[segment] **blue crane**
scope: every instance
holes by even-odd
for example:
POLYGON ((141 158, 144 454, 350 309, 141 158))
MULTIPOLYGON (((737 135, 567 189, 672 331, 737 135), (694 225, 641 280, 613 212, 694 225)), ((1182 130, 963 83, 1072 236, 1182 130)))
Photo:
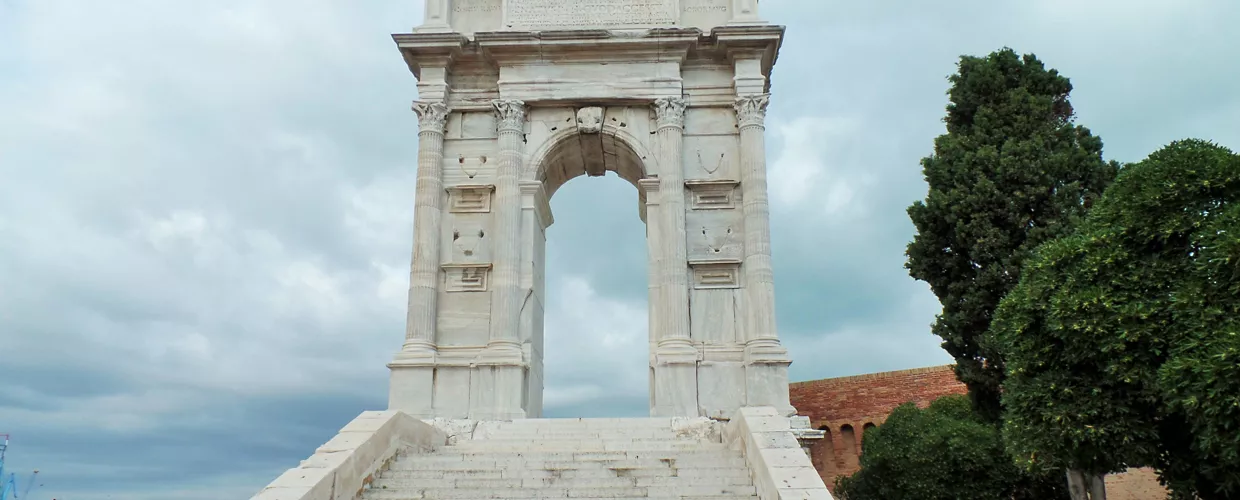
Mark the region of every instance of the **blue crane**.
POLYGON ((25 489, 19 497, 18 492, 18 486, 15 473, 9 473, 6 478, 4 473, 5 461, 5 454, 9 445, 9 440, 10 436, 7 434, 0 434, 0 438, 3 442, 0 445, 0 500, 18 500, 25 499, 35 484, 35 479, 38 473, 38 470, 33 471, 29 478, 25 489))

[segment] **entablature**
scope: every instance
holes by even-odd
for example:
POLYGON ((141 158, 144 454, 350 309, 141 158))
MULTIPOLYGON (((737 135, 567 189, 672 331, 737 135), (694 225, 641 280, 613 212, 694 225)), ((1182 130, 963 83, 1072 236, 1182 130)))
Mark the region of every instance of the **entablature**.
MULTIPOLYGON (((687 67, 732 67, 746 84, 744 90, 769 89, 769 76, 783 38, 784 26, 757 24, 715 27, 708 34, 697 28, 590 29, 527 31, 494 31, 474 33, 472 39, 461 33, 423 32, 392 35, 411 71, 419 79, 443 80, 444 93, 461 93, 465 107, 483 107, 488 98, 522 99, 531 105, 552 105, 562 101, 579 101, 593 99, 600 103, 616 104, 685 95, 681 72, 687 67), (462 83, 459 73, 476 73, 497 80, 489 85, 478 82, 462 83), (425 68, 435 69, 424 77, 425 68), (457 72, 457 79, 446 76, 457 72)), ((702 104, 719 105, 711 97, 702 104)))

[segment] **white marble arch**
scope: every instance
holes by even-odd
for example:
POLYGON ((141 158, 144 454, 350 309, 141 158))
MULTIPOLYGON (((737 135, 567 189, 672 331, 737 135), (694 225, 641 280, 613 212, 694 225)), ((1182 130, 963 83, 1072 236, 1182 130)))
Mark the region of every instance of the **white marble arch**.
MULTIPOLYGON (((582 175, 599 176, 599 171, 588 172, 584 154, 575 159, 572 153, 584 153, 590 141, 598 139, 600 149, 604 140, 611 140, 604 153, 615 157, 616 163, 609 163, 606 156, 597 158, 603 161, 604 172, 609 171, 632 184, 638 193, 639 217, 646 223, 646 192, 642 189, 640 181, 659 171, 657 159, 647 145, 631 132, 627 126, 622 126, 617 122, 604 122, 597 133, 581 133, 577 127, 565 127, 551 133, 527 156, 521 175, 521 183, 541 182, 548 200, 568 181, 582 175)), ((547 221, 548 227, 553 223, 552 219, 547 221)))
POLYGON ((684 27, 632 30, 585 29, 539 32, 516 30, 466 33, 435 29, 393 36, 418 84, 419 147, 413 260, 405 341, 391 363, 390 407, 423 418, 498 420, 542 417, 545 231, 555 221, 548 200, 570 178, 614 173, 638 187, 638 215, 647 225, 650 326, 650 410, 652 416, 729 418, 741 407, 768 406, 792 416, 786 381, 789 359, 776 334, 770 252, 764 133, 770 75, 783 27, 745 21, 703 30, 684 27))
MULTIPOLYGON (((581 176, 603 176, 609 171, 632 184, 638 195, 638 217, 647 224, 648 252, 647 268, 650 293, 649 331, 652 348, 657 342, 656 333, 660 327, 655 309, 660 299, 658 267, 661 257, 652 234, 658 227, 648 217, 648 203, 652 197, 657 198, 659 164, 655 153, 642 138, 634 134, 627 120, 633 112, 645 115, 648 110, 623 107, 607 109, 589 107, 578 110, 578 114, 599 113, 603 119, 598 129, 576 126, 560 127, 541 138, 528 157, 523 169, 521 180, 531 198, 522 204, 529 207, 547 207, 546 216, 540 216, 537 210, 523 218, 522 228, 523 248, 523 287, 528 282, 531 295, 536 299, 527 304, 533 307, 523 312, 522 337, 532 340, 532 376, 541 379, 543 362, 543 333, 542 329, 545 299, 545 231, 555 220, 549 209, 550 198, 568 181, 581 176)), ((536 129, 539 117, 557 123, 562 112, 536 110, 532 113, 536 129)), ((656 370, 651 356, 650 378, 652 414, 655 404, 656 370)), ((541 392, 542 387, 531 387, 531 392, 541 392)), ((541 396, 531 394, 530 400, 540 400, 541 396)))

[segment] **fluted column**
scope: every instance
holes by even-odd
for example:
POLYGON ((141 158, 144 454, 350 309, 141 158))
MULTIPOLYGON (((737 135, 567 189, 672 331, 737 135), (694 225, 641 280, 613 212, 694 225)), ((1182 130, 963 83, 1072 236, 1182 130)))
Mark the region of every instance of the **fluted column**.
POLYGON ((444 189, 442 175, 445 124, 450 110, 443 102, 414 101, 412 108, 419 118, 419 143, 415 193, 414 238, 410 277, 405 338, 402 348, 388 366, 390 370, 389 409, 402 410, 415 416, 428 418, 434 415, 434 375, 437 352, 436 344, 438 287, 441 267, 440 256, 440 240, 444 189))
POLYGON ((497 114, 499 151, 493 212, 494 234, 490 331, 488 344, 477 360, 476 387, 481 393, 472 398, 477 404, 471 403, 470 418, 481 420, 503 420, 527 417, 523 406, 527 373, 520 335, 520 318, 523 299, 520 286, 521 245, 524 228, 522 222, 522 196, 519 180, 522 165, 524 142, 525 104, 518 100, 494 100, 493 105, 497 114))
POLYGON ((664 248, 664 256, 660 279, 664 291, 662 299, 663 321, 658 342, 660 346, 691 346, 688 288, 688 272, 683 157, 684 116, 687 104, 684 98, 661 98, 654 102, 657 121, 657 157, 660 167, 660 183, 662 244, 664 248))
POLYGON ((525 104, 518 100, 497 100, 493 103, 498 117, 498 162, 496 179, 494 217, 495 230, 492 283, 493 287, 491 325, 489 347, 520 350, 519 331, 520 298, 519 287, 521 230, 521 195, 519 183, 524 141, 525 104))
POLYGON ((747 382, 747 401, 749 406, 772 406, 787 414, 794 412, 788 401, 787 366, 790 362, 786 349, 780 344, 776 328, 773 271, 771 258, 768 189, 766 176, 765 127, 764 122, 770 94, 741 95, 734 103, 740 131, 741 172, 744 226, 744 257, 742 269, 744 279, 747 382))
POLYGON ((449 109, 443 102, 413 102, 413 111, 419 116, 419 148, 415 190, 414 243, 411 267, 405 341, 398 359, 433 358, 436 350, 435 337, 437 313, 438 284, 440 276, 440 231, 442 220, 442 195, 444 191, 442 169, 444 132, 449 109))
POLYGON ((655 404, 651 411, 654 416, 674 416, 695 417, 699 415, 697 396, 697 370, 698 353, 690 338, 689 275, 687 252, 683 143, 686 103, 684 97, 658 98, 654 103, 657 124, 656 135, 660 188, 658 236, 661 254, 659 274, 660 289, 657 311, 660 319, 655 352, 655 404))
POLYGON ((777 338, 774 311, 773 271, 771 262, 768 191, 765 158, 765 128, 764 123, 769 94, 741 96, 734 102, 740 130, 741 172, 744 226, 744 250, 743 271, 747 293, 747 308, 746 345, 777 338))

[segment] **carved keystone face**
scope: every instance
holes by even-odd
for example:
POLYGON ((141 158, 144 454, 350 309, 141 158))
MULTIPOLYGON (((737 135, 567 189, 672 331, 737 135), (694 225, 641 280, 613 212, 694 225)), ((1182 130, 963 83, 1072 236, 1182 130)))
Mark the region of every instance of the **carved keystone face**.
POLYGON ((577 122, 578 132, 584 134, 593 134, 601 131, 603 120, 603 111, 601 107, 580 108, 577 113, 577 122))

